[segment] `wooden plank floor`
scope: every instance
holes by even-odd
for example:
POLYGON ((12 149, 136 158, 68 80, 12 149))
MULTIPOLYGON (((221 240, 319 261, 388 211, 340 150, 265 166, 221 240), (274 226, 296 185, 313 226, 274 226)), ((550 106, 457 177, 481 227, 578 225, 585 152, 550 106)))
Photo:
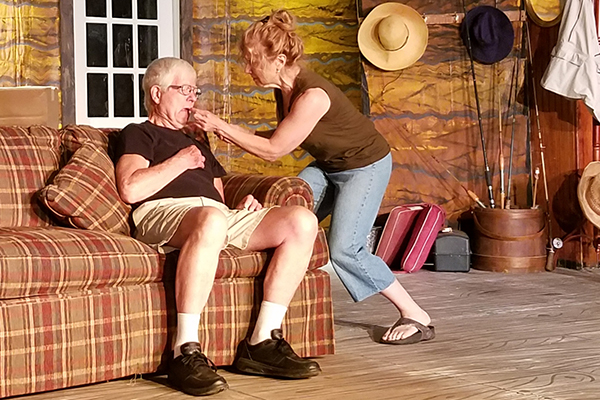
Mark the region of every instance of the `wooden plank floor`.
MULTIPOLYGON (((210 397, 215 400, 264 399, 274 400, 297 399, 334 399, 355 400, 398 399, 424 400, 443 399, 468 399, 571 400, 600 399, 600 270, 579 271, 560 269, 553 273, 515 274, 492 273, 472 270, 468 273, 444 273, 424 271, 409 275, 398 275, 401 282, 433 318, 437 336, 433 342, 404 346, 388 346, 375 343, 371 340, 396 320, 395 310, 381 296, 375 296, 360 303, 353 303, 337 279, 333 277, 337 354, 319 358, 323 372, 319 377, 301 381, 287 381, 240 375, 222 370, 230 385, 230 390, 210 397)), ((151 379, 127 379, 23 397, 28 400, 63 399, 67 400, 116 399, 183 399, 192 398, 164 385, 165 377, 155 377, 151 379)))

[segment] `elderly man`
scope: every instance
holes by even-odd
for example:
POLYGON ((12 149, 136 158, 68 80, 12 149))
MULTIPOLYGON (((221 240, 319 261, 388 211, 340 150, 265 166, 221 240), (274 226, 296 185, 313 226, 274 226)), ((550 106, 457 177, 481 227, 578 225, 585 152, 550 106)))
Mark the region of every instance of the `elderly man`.
POLYGON ((318 227, 317 219, 310 210, 298 206, 264 208, 249 194, 234 211, 223 204, 223 187, 221 178, 226 172, 215 158, 207 144, 194 140, 182 132, 192 110, 197 97, 196 72, 190 64, 178 58, 160 58, 148 65, 143 81, 148 120, 140 124, 130 124, 120 134, 117 149, 116 179, 122 200, 134 206, 133 219, 137 238, 157 248, 164 246, 180 249, 175 283, 177 314, 177 332, 174 342, 174 357, 169 368, 169 381, 185 393, 196 395, 214 394, 229 388, 226 381, 202 352, 198 336, 199 319, 212 287, 221 249, 228 246, 251 250, 275 249, 264 280, 264 296, 253 334, 238 345, 234 366, 241 372, 288 378, 305 378, 317 375, 321 369, 315 361, 300 358, 282 337, 281 324, 292 297, 303 277, 309 262, 318 227))

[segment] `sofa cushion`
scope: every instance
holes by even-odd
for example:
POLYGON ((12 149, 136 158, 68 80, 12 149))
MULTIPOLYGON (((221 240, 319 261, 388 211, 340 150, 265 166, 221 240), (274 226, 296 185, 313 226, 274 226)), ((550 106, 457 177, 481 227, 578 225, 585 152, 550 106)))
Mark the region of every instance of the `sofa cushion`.
POLYGON ((50 217, 43 212, 40 206, 35 200, 35 193, 46 185, 52 174, 59 168, 60 152, 60 138, 57 130, 42 126, 32 126, 28 128, 16 127, 0 127, 0 205, 0 226, 5 227, 28 226, 48 226, 52 224, 50 217))
MULTIPOLYGON (((219 264, 216 273, 216 278, 221 279, 243 277, 255 277, 265 275, 267 264, 272 255, 272 251, 266 251, 258 252, 242 250, 229 246, 221 251, 219 258, 219 264)), ((308 270, 315 270, 325 265, 329 259, 329 251, 324 230, 320 228, 315 242, 311 258, 309 262, 308 270)))
POLYGON ((104 149, 91 142, 85 142, 74 154, 67 165, 61 169, 54 179, 52 184, 45 187, 40 193, 40 200, 58 219, 73 227, 85 229, 96 229, 130 235, 128 218, 131 207, 122 201, 116 188, 114 166, 104 149))
MULTIPOLYGON (((35 228, 0 228, 0 299, 35 295, 61 293, 79 290, 136 284, 159 281, 174 281, 175 268, 178 251, 162 256, 150 247, 139 241, 130 237, 114 233, 57 227, 35 228)), ((271 252, 250 252, 229 247, 221 251, 215 279, 225 279, 264 276, 267 262, 272 254, 271 252)), ((314 270, 322 266, 328 261, 328 250, 324 233, 320 229, 308 270, 314 270)))
POLYGON ((246 194, 252 194, 263 206, 267 207, 275 205, 287 206, 292 205, 300 205, 314 211, 313 194, 309 184, 301 178, 295 177, 274 176, 253 174, 230 174, 223 177, 225 201, 229 207, 235 208, 246 194))
POLYGON ((148 246, 130 237, 114 233, 57 227, 43 227, 27 228, 0 228, 0 299, 73 292, 107 287, 135 285, 163 280, 165 258, 148 246))
POLYGON ((85 125, 77 125, 71 124, 66 126, 60 131, 61 141, 65 151, 66 161, 72 155, 85 143, 90 142, 103 149, 112 157, 112 150, 113 144, 120 132, 120 129, 100 129, 85 125))

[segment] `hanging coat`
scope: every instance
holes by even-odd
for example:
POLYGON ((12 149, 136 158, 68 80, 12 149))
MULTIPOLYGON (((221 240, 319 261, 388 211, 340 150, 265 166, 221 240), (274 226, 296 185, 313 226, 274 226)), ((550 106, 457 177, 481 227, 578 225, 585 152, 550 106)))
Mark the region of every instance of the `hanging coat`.
POLYGON ((593 0, 566 0, 557 43, 552 51, 550 62, 541 81, 541 86, 548 90, 570 99, 582 99, 597 120, 600 121, 600 48, 596 28, 593 0))

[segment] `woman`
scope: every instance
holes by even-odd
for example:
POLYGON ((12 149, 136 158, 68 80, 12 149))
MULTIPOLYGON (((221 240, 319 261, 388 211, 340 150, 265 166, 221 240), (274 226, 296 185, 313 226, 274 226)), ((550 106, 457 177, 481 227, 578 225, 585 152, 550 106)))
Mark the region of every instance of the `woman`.
POLYGON ((366 246, 366 239, 375 220, 390 177, 392 162, 389 145, 370 120, 360 113, 336 85, 299 65, 303 52, 303 42, 295 32, 295 18, 285 10, 279 10, 251 25, 244 33, 241 49, 246 65, 245 71, 252 76, 257 85, 266 88, 274 88, 277 106, 278 127, 272 132, 252 132, 224 121, 206 110, 193 110, 193 117, 204 131, 212 131, 224 140, 234 143, 248 152, 271 162, 289 153, 300 146, 316 159, 298 175, 311 185, 315 198, 315 211, 320 220, 331 214, 331 221, 328 236, 332 266, 355 301, 360 301, 376 293, 380 293, 393 303, 400 313, 400 319, 381 337, 381 342, 391 344, 404 344, 433 339, 434 333, 429 315, 417 305, 396 279, 393 273, 381 259, 371 254, 366 246))

